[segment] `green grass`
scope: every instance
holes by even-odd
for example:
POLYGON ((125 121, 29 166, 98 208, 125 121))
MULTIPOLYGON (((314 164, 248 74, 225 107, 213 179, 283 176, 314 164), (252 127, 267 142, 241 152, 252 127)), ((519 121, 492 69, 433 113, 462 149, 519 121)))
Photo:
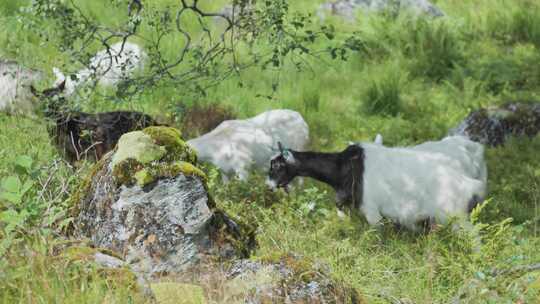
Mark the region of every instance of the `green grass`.
MULTIPOLYGON (((173 121, 192 105, 220 105, 230 109, 242 119, 272 108, 287 108, 300 111, 310 125, 311 149, 337 152, 350 141, 372 140, 377 133, 382 133, 386 145, 408 145, 441 138, 473 109, 483 106, 498 105, 510 100, 540 100, 540 3, 528 0, 440 0, 436 3, 448 14, 449 18, 434 21, 359 15, 357 24, 333 20, 338 41, 352 34, 361 44, 358 52, 348 52, 346 62, 325 57, 320 60, 308 59, 311 68, 299 71, 289 62, 278 73, 251 68, 209 89, 205 96, 196 96, 180 88, 163 83, 148 89, 138 98, 125 103, 97 95, 76 101, 85 110, 138 109, 173 121)), ((482 229, 484 247, 480 253, 472 252, 471 238, 457 235, 446 228, 426 236, 394 231, 388 224, 382 232, 371 230, 360 215, 342 220, 336 217, 332 191, 322 184, 310 181, 290 194, 266 192, 262 176, 256 176, 248 182, 223 185, 213 179, 210 189, 221 207, 246 222, 258 224, 259 249, 254 253, 254 258, 278 252, 293 252, 328 263, 335 277, 351 283, 363 293, 370 303, 388 303, 381 293, 420 303, 447 303, 465 283, 473 280, 487 290, 496 290, 505 301, 517 302, 522 296, 527 304, 537 302, 540 286, 526 285, 539 278, 537 273, 491 278, 487 273, 492 269, 539 262, 540 202, 540 139, 513 140, 505 147, 487 150, 490 202, 480 214, 481 222, 491 225, 482 229), (311 211, 305 207, 314 201, 317 207, 311 211), (513 223, 500 224, 510 217, 513 223)), ((51 239, 27 237, 42 234, 46 226, 33 216, 12 234, 6 255, 0 258, 9 271, 0 272, 0 302, 102 302, 111 297, 119 299, 130 291, 119 288, 117 294, 108 295, 106 279, 87 269, 87 263, 47 268, 51 239)), ((49 141, 44 120, 0 115, 0 179, 13 174, 18 156, 29 155, 39 173, 34 180, 45 182, 50 174, 54 177, 43 196, 26 198, 51 214, 51 210, 62 211, 68 194, 74 190, 85 170, 76 173, 62 163, 49 141)), ((53 47, 56 41, 43 42, 15 17, 22 1, 0 1, 0 56, 15 59, 27 66, 42 69, 48 76, 39 87, 48 87, 52 81, 51 66, 58 66, 71 71, 70 56, 53 47)), ((104 1, 78 1, 97 21, 117 25, 125 12, 119 9, 102 10, 104 1)), ((171 59, 176 54, 179 36, 169 35, 161 47, 171 59)), ((293 10, 314 10, 321 1, 298 0, 290 3, 293 10)), ((162 8, 177 1, 151 1, 153 8, 162 8)), ((208 8, 217 9, 226 1, 205 1, 208 8)), ((8 239, 5 224, 0 223, 0 240, 8 239)), ((140 35, 152 39, 150 30, 143 25, 140 35)), ((487 293, 477 297, 472 303, 486 303, 487 293)), ((323 49, 334 43, 318 41, 316 47, 323 49)), ((196 21, 184 20, 196 31, 196 21)), ((0 202, 0 213, 8 208, 0 202)), ((145 39, 137 38, 137 42, 145 45, 145 39)))

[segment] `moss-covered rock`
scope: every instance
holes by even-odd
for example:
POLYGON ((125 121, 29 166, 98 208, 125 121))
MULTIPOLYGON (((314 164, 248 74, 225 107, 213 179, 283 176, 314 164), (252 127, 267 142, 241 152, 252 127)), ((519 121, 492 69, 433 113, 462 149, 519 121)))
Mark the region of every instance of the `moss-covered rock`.
POLYGON ((167 177, 174 177, 181 173, 187 175, 196 175, 206 180, 206 176, 201 170, 196 167, 197 161, 197 154, 182 140, 180 131, 173 128, 159 126, 157 127, 150 127, 140 131, 136 131, 125 134, 120 139, 110 165, 117 185, 131 185, 136 184, 143 187, 154 182, 160 178, 167 177))
POLYGON ((498 146, 504 144, 506 140, 509 136, 520 136, 535 137, 540 131, 540 103, 523 103, 518 102, 514 103, 508 103, 500 107, 494 107, 476 110, 470 113, 464 121, 457 127, 449 132, 453 135, 464 135, 475 141, 491 146, 498 146))
POLYGON ((206 174, 196 166, 196 154, 181 140, 179 131, 166 127, 153 127, 123 135, 115 150, 105 156, 92 170, 88 182, 84 182, 80 190, 72 200, 77 205, 76 235, 87 237, 97 246, 110 249, 122 253, 122 258, 127 261, 137 273, 153 276, 160 276, 165 273, 178 273, 197 266, 203 257, 212 256, 218 260, 232 258, 246 255, 250 246, 242 243, 246 241, 253 241, 252 234, 245 235, 243 229, 217 208, 208 192, 206 174))
POLYGON ((281 254, 277 253, 270 256, 262 257, 256 261, 246 260, 238 261, 228 271, 228 280, 224 285, 225 292, 236 298, 243 298, 246 303, 346 303, 355 304, 366 303, 360 293, 346 284, 335 279, 332 279, 327 266, 321 263, 293 254, 281 254))
POLYGON ((111 166, 114 168, 124 161, 131 159, 135 160, 141 164, 147 164, 151 162, 160 160, 167 152, 164 146, 156 144, 151 137, 142 131, 134 131, 123 135, 119 140, 117 147, 111 162, 111 166))
POLYGON ((166 149, 167 153, 164 160, 167 161, 185 161, 193 164, 197 164, 197 155, 194 150, 189 147, 182 139, 180 131, 174 128, 166 127, 150 127, 143 130, 143 132, 149 135, 157 145, 163 146, 166 149))

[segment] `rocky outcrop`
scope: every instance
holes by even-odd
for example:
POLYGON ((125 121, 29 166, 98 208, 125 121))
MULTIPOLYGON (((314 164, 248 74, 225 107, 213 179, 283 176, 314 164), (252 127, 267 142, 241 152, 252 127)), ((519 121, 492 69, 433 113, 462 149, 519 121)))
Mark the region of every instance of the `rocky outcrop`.
POLYGON ((146 129, 125 134, 120 139, 117 148, 96 164, 93 171, 78 193, 72 199, 78 214, 76 226, 76 233, 91 239, 95 246, 107 248, 119 253, 135 272, 151 275, 161 275, 171 273, 179 273, 197 265, 204 257, 211 256, 219 260, 242 256, 247 246, 240 228, 222 212, 217 210, 206 188, 206 178, 203 172, 196 167, 197 156, 181 139, 179 131, 166 127, 151 127, 146 129))
POLYGON ((357 291, 343 284, 336 281, 329 276, 329 271, 325 265, 291 254, 258 261, 243 260, 233 264, 226 274, 228 281, 223 285, 230 299, 240 300, 241 303, 349 303, 367 303, 357 291))
POLYGON ((439 17, 444 16, 444 13, 436 6, 431 3, 427 0, 338 0, 324 3, 320 7, 318 11, 319 18, 323 19, 328 15, 333 15, 341 17, 349 21, 353 21, 358 10, 366 12, 377 12, 388 11, 396 14, 406 10, 417 15, 425 15, 433 17, 439 17))
POLYGON ((30 89, 31 84, 41 79, 42 75, 39 71, 26 68, 14 61, 0 60, 0 112, 6 112, 12 114, 30 114, 33 110, 35 106, 30 89))
POLYGON ((496 146, 504 144, 508 137, 513 136, 523 136, 534 137, 540 132, 540 103, 508 103, 500 107, 494 107, 472 111, 458 126, 449 132, 452 135, 461 135, 469 137, 472 140, 490 146, 496 146))

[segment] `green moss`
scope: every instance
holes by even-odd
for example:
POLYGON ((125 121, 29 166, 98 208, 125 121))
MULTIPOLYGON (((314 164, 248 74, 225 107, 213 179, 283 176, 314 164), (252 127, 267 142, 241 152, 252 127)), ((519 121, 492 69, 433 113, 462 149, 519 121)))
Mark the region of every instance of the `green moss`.
POLYGON ((192 176, 196 176, 200 177, 206 184, 207 178, 207 177, 205 173, 201 170, 192 164, 184 161, 178 161, 173 163, 167 168, 167 172, 164 172, 164 175, 173 176, 175 176, 181 173, 185 175, 192 176))
MULTIPOLYGON (((68 212, 72 217, 76 217, 79 213, 79 204, 90 191, 91 190, 92 182, 97 173, 103 169, 107 155, 91 167, 90 171, 87 175, 81 182, 74 192, 71 195, 67 201, 68 212)), ((65 232, 69 234, 73 228, 71 224, 65 232)))
POLYGON ((295 280, 303 281, 307 283, 314 279, 316 273, 318 273, 314 266, 314 262, 310 259, 306 257, 301 257, 287 253, 282 253, 277 251, 270 254, 263 256, 259 257, 259 260, 264 263, 272 264, 276 264, 283 263, 285 266, 293 271, 295 280))
POLYGON ((169 127, 150 127, 141 131, 131 132, 123 135, 119 141, 118 146, 112 160, 113 175, 117 185, 131 185, 136 184, 143 187, 163 177, 173 177, 181 174, 200 177, 206 183, 207 177, 201 170, 196 167, 197 157, 195 152, 182 140, 180 131, 169 127))
POLYGON ((150 173, 148 169, 142 169, 134 174, 134 177, 138 185, 142 187, 151 183, 155 181, 155 176, 154 176, 150 173))
POLYGON ((185 161, 193 164, 197 164, 197 156, 195 152, 182 140, 180 131, 174 128, 168 127, 161 127, 150 127, 143 130, 144 133, 148 135, 153 139, 154 143, 165 148, 167 152, 164 158, 165 161, 185 161))
POLYGON ((144 168, 143 164, 134 159, 129 158, 120 162, 114 166, 112 173, 117 185, 131 185, 135 182, 134 178, 137 172, 144 168))
MULTIPOLYGON (((172 163, 155 162, 148 165, 132 174, 134 180, 139 186, 143 187, 153 182, 157 179, 165 177, 174 177, 180 174, 188 176, 196 176, 202 179, 205 184, 208 178, 204 172, 192 164, 184 161, 177 161, 172 163)), ((133 172, 133 170, 123 168, 120 172, 133 172)), ((123 181, 129 183, 131 179, 131 176, 125 178, 123 181)))
POLYGON ((156 161, 161 160, 168 152, 165 147, 157 144, 153 141, 152 137, 141 131, 134 131, 123 135, 119 140, 116 151, 111 162, 112 167, 114 168, 119 164, 127 160, 132 159, 141 164, 147 164, 156 161))

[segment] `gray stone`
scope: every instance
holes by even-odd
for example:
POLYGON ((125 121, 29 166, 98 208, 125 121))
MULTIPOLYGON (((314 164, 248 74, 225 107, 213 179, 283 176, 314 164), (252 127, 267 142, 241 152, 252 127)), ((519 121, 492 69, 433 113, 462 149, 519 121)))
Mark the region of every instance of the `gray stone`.
POLYGON ((508 137, 513 136, 523 136, 532 137, 537 135, 540 131, 540 103, 508 103, 500 107, 493 107, 473 111, 455 128, 449 131, 449 135, 461 135, 469 137, 472 140, 490 146, 496 146, 504 144, 508 137))
POLYGON ((0 112, 6 112, 12 114, 32 114, 35 107, 35 100, 32 96, 30 89, 30 85, 42 78, 42 73, 35 70, 26 68, 13 61, 4 60, 0 59, 0 112))
MULTIPOLYGON (((118 253, 136 273, 150 276, 171 273, 180 273, 198 265, 205 257, 210 256, 219 260, 232 258, 238 256, 242 250, 236 250, 241 238, 240 227, 215 207, 211 198, 207 193, 204 177, 200 175, 182 171, 168 174, 158 177, 151 183, 141 186, 137 184, 118 184, 111 161, 114 157, 114 152, 106 155, 95 167, 83 194, 77 199, 79 213, 76 225, 76 234, 89 238, 96 247, 106 248, 118 253)), ((166 160, 151 162, 157 167, 149 167, 145 170, 165 170, 169 164, 166 160)), ((163 159, 171 159, 171 155, 166 155, 163 159)), ((117 151, 123 149, 127 147, 118 147, 117 151)))
POLYGON ((235 263, 230 267, 226 275, 228 280, 224 285, 225 289, 231 293, 237 291, 236 298, 244 298, 244 303, 254 304, 265 303, 365 303, 360 295, 353 289, 331 279, 328 275, 329 271, 325 265, 312 262, 296 255, 286 255, 276 261, 270 261, 264 262, 260 261, 242 260, 235 263))
POLYGON ((126 263, 120 259, 100 252, 96 252, 94 255, 94 262, 105 268, 114 268, 112 269, 120 268, 126 266, 126 263))
POLYGON ((409 11, 416 15, 424 15, 434 17, 441 17, 445 15, 439 8, 431 3, 427 0, 337 0, 323 3, 317 12, 320 18, 323 19, 328 15, 333 15, 341 17, 349 21, 354 21, 357 11, 362 11, 366 13, 389 11, 395 13, 400 13, 403 11, 409 11))

